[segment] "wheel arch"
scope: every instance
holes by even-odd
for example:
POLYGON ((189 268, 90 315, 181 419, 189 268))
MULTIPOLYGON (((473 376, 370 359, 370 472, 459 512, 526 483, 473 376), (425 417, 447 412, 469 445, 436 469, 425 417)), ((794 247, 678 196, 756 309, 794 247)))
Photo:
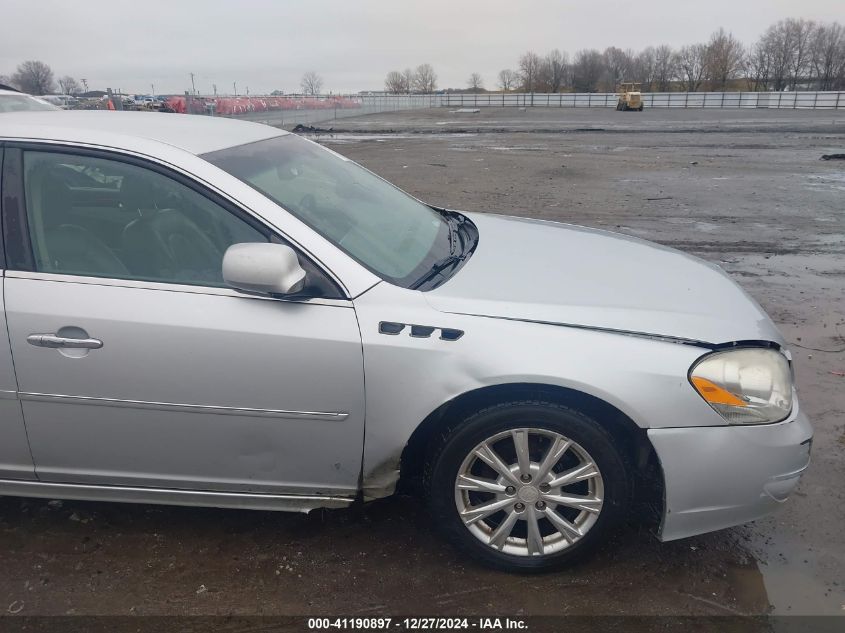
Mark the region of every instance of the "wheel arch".
POLYGON ((433 441, 459 424, 471 414, 484 408, 514 400, 539 400, 568 406, 601 422, 617 444, 623 457, 632 468, 636 479, 635 486, 650 506, 659 503, 662 515, 663 489, 663 478, 657 457, 645 430, 615 406, 593 395, 567 387, 538 383, 509 383, 481 387, 461 394, 441 405, 427 416, 412 433, 402 453, 400 464, 399 492, 416 493, 420 491, 420 485, 426 462, 433 441))

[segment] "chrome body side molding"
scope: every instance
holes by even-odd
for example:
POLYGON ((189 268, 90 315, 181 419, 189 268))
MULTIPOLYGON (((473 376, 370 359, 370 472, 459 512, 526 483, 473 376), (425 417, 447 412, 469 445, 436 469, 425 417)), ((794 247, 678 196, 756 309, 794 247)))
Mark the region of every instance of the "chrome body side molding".
POLYGON ((208 507, 280 511, 308 512, 318 508, 347 508, 355 499, 351 497, 241 493, 97 485, 52 483, 18 480, 0 480, 0 495, 57 499, 76 499, 80 500, 208 507))
POLYGON ((70 404, 80 404, 160 410, 214 414, 265 417, 275 417, 293 419, 333 421, 342 421, 348 417, 348 413, 340 412, 330 412, 296 411, 238 407, 143 401, 41 393, 25 392, 19 392, 17 397, 21 400, 59 402, 70 404))

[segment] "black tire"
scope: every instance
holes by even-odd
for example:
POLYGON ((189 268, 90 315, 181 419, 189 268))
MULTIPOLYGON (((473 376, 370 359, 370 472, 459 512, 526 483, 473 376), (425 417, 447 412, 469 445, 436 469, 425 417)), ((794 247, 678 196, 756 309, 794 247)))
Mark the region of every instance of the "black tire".
POLYGON ((532 573, 560 569, 592 553, 608 536, 626 514, 631 502, 631 478, 623 451, 618 449, 612 436, 596 421, 581 412, 559 404, 534 400, 521 400, 495 405, 473 414, 438 437, 431 448, 425 470, 424 485, 433 521, 442 534, 458 548, 485 564, 501 570, 532 573), (574 441, 586 451, 598 467, 603 485, 604 502, 594 524, 581 538, 562 550, 550 554, 527 556, 502 552, 485 543, 471 533, 460 517, 455 498, 455 482, 463 461, 477 445, 501 432, 526 427, 551 431, 574 441))

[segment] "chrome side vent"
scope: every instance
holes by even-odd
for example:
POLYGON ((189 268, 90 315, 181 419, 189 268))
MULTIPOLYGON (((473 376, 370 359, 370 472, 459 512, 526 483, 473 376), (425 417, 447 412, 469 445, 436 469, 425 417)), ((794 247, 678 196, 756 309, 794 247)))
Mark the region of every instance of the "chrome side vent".
POLYGON ((427 338, 431 336, 435 329, 434 327, 418 325, 411 325, 411 331, 410 336, 416 338, 427 338))
POLYGON ((407 324, 383 321, 379 323, 379 333, 382 334, 395 336, 403 332, 406 328, 410 328, 410 337, 417 338, 430 338, 435 331, 440 330, 439 340, 448 341, 456 341, 464 335, 464 331, 452 328, 441 328, 416 324, 407 324))
POLYGON ((379 333, 383 334, 392 335, 398 335, 407 326, 404 324, 392 322, 379 322, 379 333))

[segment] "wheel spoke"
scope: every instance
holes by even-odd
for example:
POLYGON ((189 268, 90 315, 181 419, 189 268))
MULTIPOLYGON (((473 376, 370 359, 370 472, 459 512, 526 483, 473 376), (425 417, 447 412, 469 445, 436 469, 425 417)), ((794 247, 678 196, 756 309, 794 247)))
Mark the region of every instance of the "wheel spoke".
POLYGON ((530 474, 530 459, 528 441, 528 429, 518 429, 511 432, 512 436, 520 472, 521 475, 530 474))
POLYGON ((533 507, 529 506, 526 511, 527 533, 527 545, 529 555, 538 554, 542 555, 544 552, 543 538, 540 531, 537 515, 533 507))
POLYGON ((566 495, 544 494, 543 499, 549 503, 553 503, 596 514, 600 511, 603 502, 602 499, 578 495, 566 495))
POLYGON ((548 484, 551 488, 556 488, 598 476, 599 472, 591 461, 579 465, 561 473, 556 473, 554 477, 548 484))
POLYGON ((505 518, 493 532, 490 537, 488 543, 492 546, 500 550, 503 549, 504 546, 508 537, 511 533, 514 525, 518 518, 518 515, 515 511, 511 510, 505 518))
POLYGON ((485 518, 506 507, 513 503, 512 499, 507 498, 505 499, 496 500, 477 506, 470 507, 460 513, 462 519, 466 525, 470 525, 481 519, 485 518))
POLYGON ((537 480, 541 480, 547 475, 554 465, 558 463, 566 451, 567 451, 573 442, 560 437, 556 437, 543 459, 536 476, 537 480))
POLYGON ((500 475, 504 477, 509 481, 516 485, 520 484, 519 480, 510 470, 495 451, 487 443, 483 443, 475 452, 476 456, 486 463, 500 475))
POLYGON ((469 475, 460 475, 457 484, 458 489, 470 491, 495 493, 497 494, 504 493, 506 487, 494 481, 469 475))
POLYGON ((568 542, 572 542, 583 536, 582 532, 573 524, 559 515, 553 508, 546 507, 545 512, 546 517, 568 542))

